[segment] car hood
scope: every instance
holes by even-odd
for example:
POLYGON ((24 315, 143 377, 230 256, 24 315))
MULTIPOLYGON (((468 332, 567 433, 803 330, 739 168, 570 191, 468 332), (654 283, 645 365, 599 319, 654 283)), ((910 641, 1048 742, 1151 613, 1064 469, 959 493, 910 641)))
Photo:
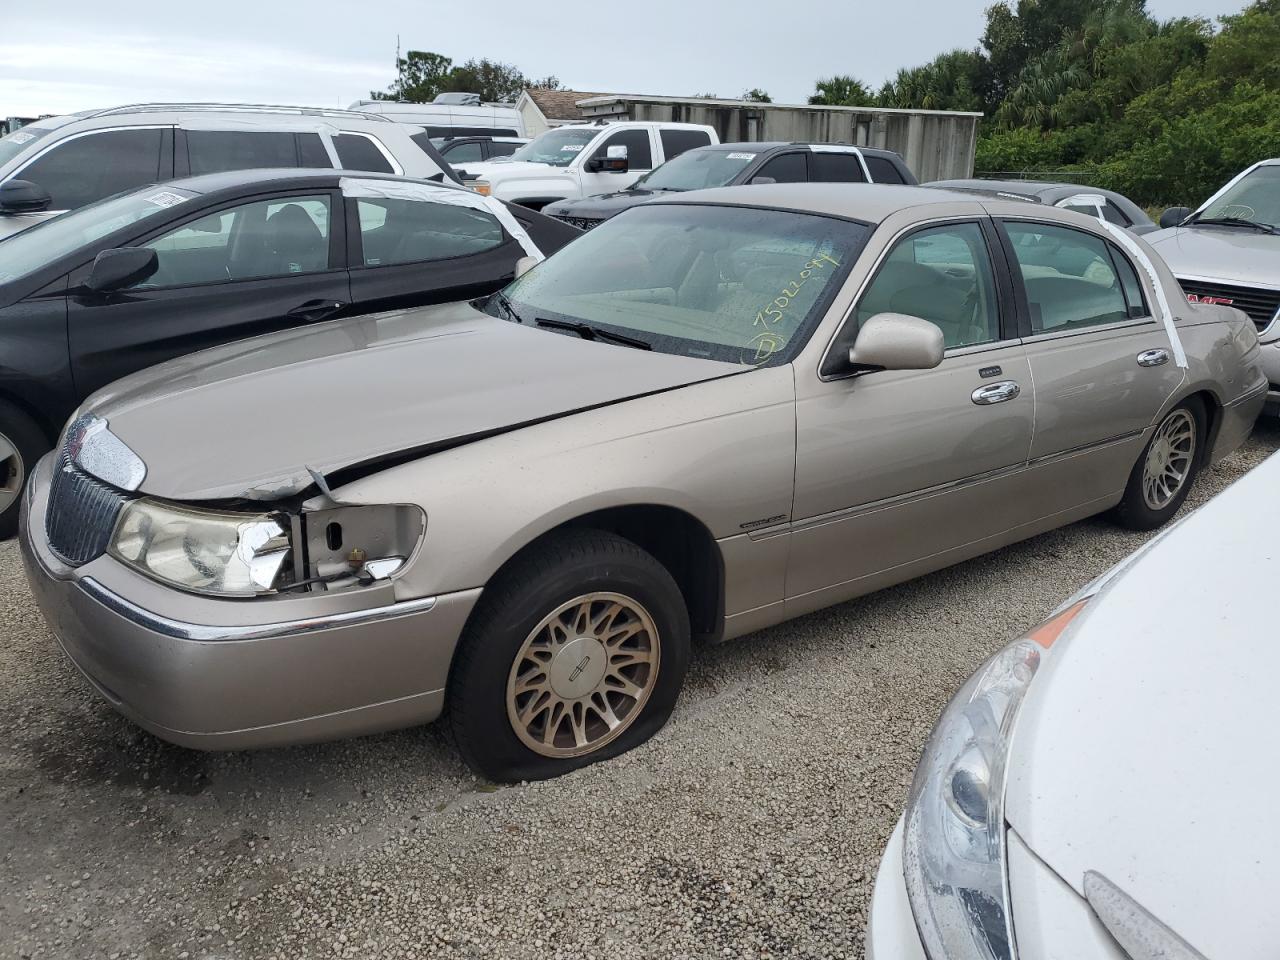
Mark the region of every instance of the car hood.
POLYGON ((142 493, 181 500, 275 499, 296 494, 313 484, 313 475, 389 458, 416 455, 536 422, 745 370, 734 364, 637 350, 495 319, 464 302, 337 321, 233 343, 165 363, 121 380, 93 396, 82 409, 106 420, 111 430, 147 464, 142 493))
POLYGON ((1280 888, 1280 821, 1275 810, 1280 778, 1276 757, 1276 679, 1280 674, 1280 639, 1269 581, 1276 571, 1280 510, 1273 492, 1280 480, 1280 456, 1275 456, 1190 517, 1104 588, 1046 657, 1018 719, 1009 765, 1005 816, 1031 850, 1079 893, 1086 870, 1099 872, 1207 957, 1252 960, 1274 957, 1280 924, 1273 897, 1280 888))
POLYGON ((1268 288, 1280 288, 1275 267, 1280 257, 1280 237, 1242 228, 1199 226, 1170 228, 1147 234, 1144 239, 1156 249, 1176 276, 1202 278, 1207 280, 1268 288))
POLYGON ((474 176, 491 182, 495 179, 515 179, 571 176, 568 167, 558 167, 547 164, 518 161, 503 160, 478 163, 468 163, 456 169, 460 176, 464 173, 469 177, 474 176))
POLYGON ((666 194, 665 192, 637 189, 633 189, 580 199, 560 201, 543 208, 543 212, 553 216, 568 216, 598 219, 607 219, 628 208, 657 196, 666 194))

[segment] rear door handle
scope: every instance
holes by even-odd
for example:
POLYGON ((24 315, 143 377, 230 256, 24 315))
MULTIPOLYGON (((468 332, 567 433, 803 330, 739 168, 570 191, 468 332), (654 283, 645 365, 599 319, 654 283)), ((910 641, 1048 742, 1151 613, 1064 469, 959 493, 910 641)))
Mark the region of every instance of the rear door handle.
POLYGON ((1168 351, 1160 348, 1145 351, 1139 354, 1136 359, 1138 364, 1143 367, 1154 367, 1167 363, 1170 359, 1170 355, 1168 351))
POLYGON ((990 405, 1005 402, 1016 398, 1020 393, 1020 385, 1013 381, 1003 381, 982 386, 974 390, 971 397, 973 403, 979 405, 990 405))
POLYGON ((347 306, 346 302, 333 300, 317 300, 308 301, 295 307, 287 312, 288 317, 306 322, 316 322, 328 318, 347 306))

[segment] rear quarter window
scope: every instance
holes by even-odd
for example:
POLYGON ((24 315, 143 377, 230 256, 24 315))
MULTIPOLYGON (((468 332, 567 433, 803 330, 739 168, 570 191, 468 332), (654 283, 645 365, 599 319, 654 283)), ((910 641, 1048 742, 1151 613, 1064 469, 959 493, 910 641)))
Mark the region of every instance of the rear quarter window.
POLYGON ((342 169, 382 173, 396 173, 395 169, 371 138, 361 134, 342 133, 334 137, 334 144, 342 169))
POLYGON ((884 157, 863 155, 873 182, 889 184, 903 184, 907 183, 896 164, 884 157))

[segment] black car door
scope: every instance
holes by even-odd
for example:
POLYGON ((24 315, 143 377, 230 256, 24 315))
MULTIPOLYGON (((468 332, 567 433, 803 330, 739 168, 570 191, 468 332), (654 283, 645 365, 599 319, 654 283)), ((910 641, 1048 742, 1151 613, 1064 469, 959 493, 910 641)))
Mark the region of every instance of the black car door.
POLYGON ((67 321, 71 367, 77 391, 83 396, 137 369, 221 343, 340 315, 352 300, 345 260, 344 221, 337 191, 311 189, 238 200, 139 239, 134 245, 156 249, 159 266, 154 276, 123 290, 97 295, 80 287, 92 266, 88 263, 71 274, 67 321))
POLYGON ((407 195, 347 197, 347 228, 353 310, 363 313, 379 310, 468 299, 498 290, 513 278, 515 264, 526 253, 488 210, 407 195))

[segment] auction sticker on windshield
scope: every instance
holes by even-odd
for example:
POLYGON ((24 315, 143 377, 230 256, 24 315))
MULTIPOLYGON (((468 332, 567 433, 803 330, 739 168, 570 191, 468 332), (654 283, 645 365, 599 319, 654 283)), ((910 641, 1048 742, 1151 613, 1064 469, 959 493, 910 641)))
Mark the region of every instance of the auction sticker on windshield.
POLYGON ((758 155, 754 153, 734 152, 727 153, 727 159, 749 161, 753 160, 758 155))
POLYGON ((148 202, 160 207, 166 208, 175 206, 186 201, 186 197, 167 191, 162 191, 143 198, 148 202))
POLYGON ((571 152, 573 153, 580 152, 584 149, 584 145, 580 144, 567 144, 560 147, 562 152, 571 152))
POLYGON ((36 139, 35 135, 29 132, 17 131, 3 139, 11 143, 24 144, 32 140, 36 139))

